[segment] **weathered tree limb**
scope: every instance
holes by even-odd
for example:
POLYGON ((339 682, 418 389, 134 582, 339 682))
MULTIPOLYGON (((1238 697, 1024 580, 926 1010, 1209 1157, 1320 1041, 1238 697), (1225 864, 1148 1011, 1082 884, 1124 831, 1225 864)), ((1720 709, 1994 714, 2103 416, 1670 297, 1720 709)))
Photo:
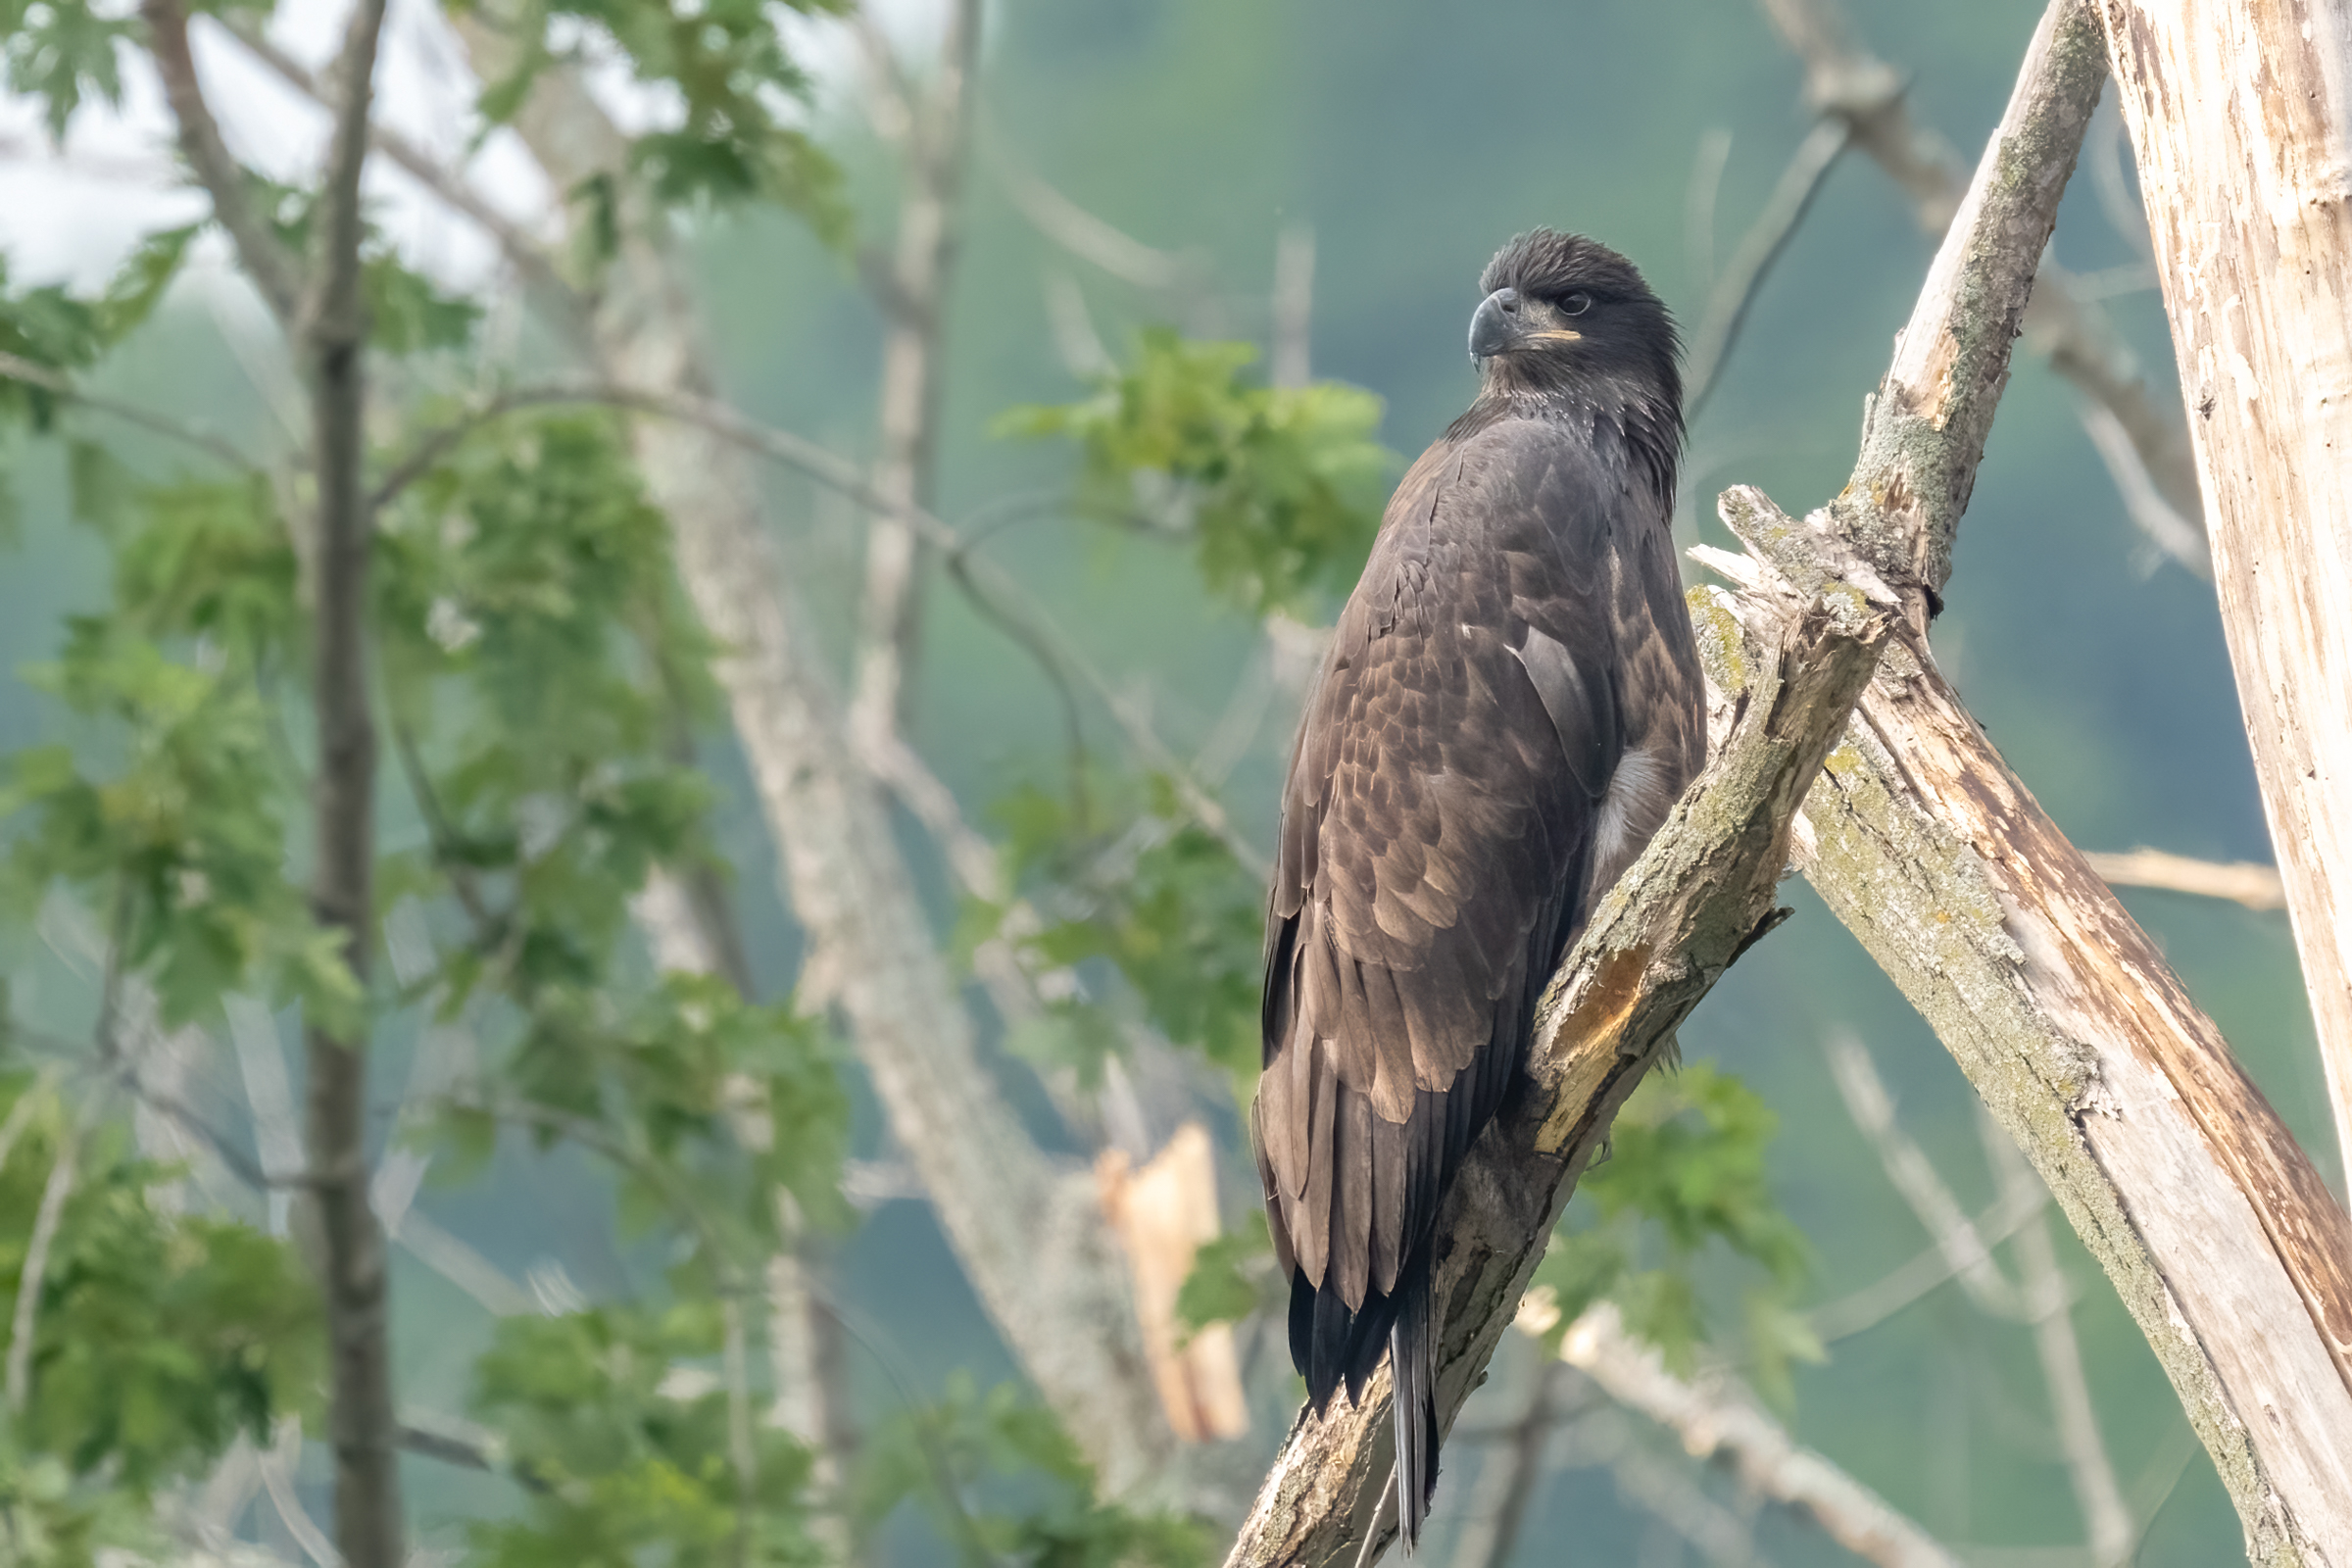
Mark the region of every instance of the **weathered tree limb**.
MULTIPOLYGON (((1628 1094, 1691 1008, 1737 956, 1778 921, 1774 892, 1789 851, 1791 818, 1889 640, 1923 636, 1931 593, 1947 575, 1950 544, 2006 375, 2009 350, 2105 69, 2095 32, 2074 0, 2058 0, 2035 32, 2013 95, 1872 404, 1856 472, 1840 498, 1803 523, 1753 513, 1748 542, 1796 580, 1784 637, 1750 665, 1756 682, 1717 755, 1636 865, 1602 901, 1540 1007, 1527 1083, 1473 1151, 1443 1212, 1436 1288, 1443 1332, 1435 1354, 1441 1422, 1447 1425, 1484 1370, 1573 1186, 1628 1094)), ((1229 1568, 1330 1562, 1394 1536, 1395 1516, 1376 1507, 1389 1462, 1388 1377, 1384 1366, 1360 1402, 1298 1421, 1228 1558, 1229 1568)))
MULTIPOLYGON (((2159 549, 2201 577, 2214 574, 2200 531, 2197 480, 2179 410, 2153 392, 2096 302, 2079 294, 2065 270, 2048 262, 2042 269, 2027 322, 2030 343, 2085 396, 2084 427, 2118 480, 2132 516, 2159 549)), ((1855 145, 1876 161, 1911 200, 1921 229, 1941 235, 1966 189, 1966 172, 1944 138, 1910 118, 1903 75, 1854 37, 1835 0, 1760 0, 1775 27, 1806 67, 1806 100, 1816 112, 1845 122, 1855 145)))
POLYGON ((945 315, 957 248, 960 192, 972 135, 983 10, 979 0, 955 0, 943 37, 939 62, 928 93, 910 99, 877 29, 868 23, 859 30, 870 55, 880 55, 876 75, 898 89, 887 97, 906 122, 900 138, 906 166, 894 259, 876 298, 886 317, 878 420, 880 449, 872 483, 891 508, 870 517, 858 659, 850 712, 852 736, 862 752, 878 752, 897 730, 919 645, 924 546, 898 510, 932 506, 945 361, 945 315))
POLYGON ((2251 5, 2225 0, 2114 0, 2099 7, 2136 158, 2203 491, 2225 630, 2321 1046, 2341 1152, 2352 1161, 2352 304, 2342 284, 2352 261, 2352 101, 2347 101, 2352 4, 2328 0, 2251 5))
MULTIPOLYGON (((1804 808, 1808 879, 1936 1028, 1997 1120, 2033 1161, 2149 1340, 2236 1503, 2256 1563, 2352 1562, 2352 1224, 2157 952, 1988 744, 1936 669, 1908 651, 1885 663, 1804 808)), ((1778 621, 1751 596, 1713 598, 1704 614, 1753 622, 1758 640, 1778 635, 1778 621)), ((1728 492, 1726 513, 1765 503, 1754 492, 1728 492)), ((1701 642, 1710 656, 1734 645, 1728 627, 1701 642)), ((1738 680, 1736 666, 1716 660, 1717 679, 1738 680)))
MULTIPOLYGON (((650 492, 671 516, 681 581, 723 655, 714 664, 780 855, 785 895, 808 939, 803 1000, 839 1006, 900 1144, 922 1178, 945 1231, 997 1328, 1113 1494, 1182 1494, 1185 1486, 1146 1365, 1116 1247, 1095 1201, 1091 1176, 1057 1169, 1028 1138, 978 1054, 970 1022, 872 782, 849 754, 842 715, 805 620, 780 580, 760 517, 758 479, 734 439, 688 419, 644 419, 634 429, 637 453, 650 492)), ((661 216, 638 207, 625 215, 623 244, 597 319, 601 361, 608 377, 710 406, 710 372, 679 266, 662 242, 661 216)), ((567 71, 545 72, 514 121, 526 143, 561 187, 626 165, 626 143, 567 71)), ((507 44, 494 30, 460 23, 479 60, 507 44)))
POLYGON ((1587 1310, 1565 1331, 1560 1357, 1591 1376, 1617 1402, 1670 1429, 1693 1458, 1727 1458, 1744 1485, 1759 1494, 1803 1511, 1844 1547, 1881 1568, 1959 1568, 1959 1559, 1911 1520, 1822 1455, 1796 1443, 1788 1431, 1724 1379, 1691 1383, 1670 1374, 1655 1349, 1628 1334, 1613 1303, 1602 1302, 1587 1310))

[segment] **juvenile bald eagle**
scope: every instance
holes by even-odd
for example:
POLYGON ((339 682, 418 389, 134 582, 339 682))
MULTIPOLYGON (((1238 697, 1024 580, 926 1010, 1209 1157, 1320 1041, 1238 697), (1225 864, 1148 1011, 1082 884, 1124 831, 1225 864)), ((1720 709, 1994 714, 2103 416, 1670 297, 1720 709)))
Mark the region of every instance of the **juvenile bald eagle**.
POLYGON ((1627 260, 1590 239, 1540 229, 1510 241, 1486 268, 1468 346, 1482 373, 1478 397, 1399 483, 1310 697, 1285 787, 1265 943, 1263 1064, 1251 1125, 1275 1250, 1291 1280, 1290 1348, 1319 1414, 1343 1382, 1355 1401, 1386 1345, 1394 1364, 1398 1521, 1409 1552, 1425 1515, 1440 1446, 1433 1350, 1439 1331, 1431 1286, 1441 1205, 1466 1154, 1521 1074, 1538 997, 1599 896, 1637 858, 1704 760, 1703 684, 1669 536, 1682 428, 1677 336, 1667 311, 1627 260))

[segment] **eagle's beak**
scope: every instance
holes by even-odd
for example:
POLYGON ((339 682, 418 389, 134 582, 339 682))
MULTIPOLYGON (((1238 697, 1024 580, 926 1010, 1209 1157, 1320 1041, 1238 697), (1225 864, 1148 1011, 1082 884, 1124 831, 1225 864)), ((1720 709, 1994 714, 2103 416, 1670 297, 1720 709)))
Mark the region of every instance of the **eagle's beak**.
POLYGON ((1474 362, 1538 343, 1577 341, 1582 334, 1565 328, 1539 329, 1529 318, 1532 313, 1515 289, 1503 288, 1490 295, 1475 313, 1469 334, 1469 352, 1474 362))

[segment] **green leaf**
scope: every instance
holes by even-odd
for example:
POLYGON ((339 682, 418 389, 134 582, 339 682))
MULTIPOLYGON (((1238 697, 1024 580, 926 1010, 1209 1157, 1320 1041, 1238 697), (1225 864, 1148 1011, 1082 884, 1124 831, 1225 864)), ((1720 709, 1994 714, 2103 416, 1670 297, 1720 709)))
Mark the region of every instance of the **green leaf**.
POLYGON ((1176 1300, 1176 1319, 1189 1335, 1217 1322, 1236 1322, 1267 1306, 1287 1308, 1288 1282, 1275 1278, 1271 1241, 1263 1211, 1252 1206, 1239 1226, 1200 1248, 1176 1300))
POLYGON ((1190 536, 1204 585, 1258 617, 1279 609, 1311 614, 1317 595, 1343 591, 1362 564, 1378 522, 1391 457, 1373 440, 1382 406, 1372 394, 1330 381, 1293 390, 1252 386, 1242 378, 1256 353, 1249 344, 1188 342, 1165 328, 1144 332, 1133 368, 1103 379, 1094 396, 1069 406, 1017 408, 999 418, 997 433, 1015 436, 1062 436, 1080 444, 1084 463, 1083 501, 1117 514, 1142 514, 1190 536))

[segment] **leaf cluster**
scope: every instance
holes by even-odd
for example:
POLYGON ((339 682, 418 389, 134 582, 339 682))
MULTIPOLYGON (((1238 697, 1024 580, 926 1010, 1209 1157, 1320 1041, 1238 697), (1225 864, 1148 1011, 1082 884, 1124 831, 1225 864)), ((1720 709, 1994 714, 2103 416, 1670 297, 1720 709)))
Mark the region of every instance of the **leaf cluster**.
MULTIPOLYGON (((1104 963, 1123 980, 1151 1025, 1173 1043, 1200 1054, 1234 1077, 1238 1102, 1245 1103, 1259 1063, 1258 990, 1262 960, 1262 892, 1223 842, 1195 823, 1164 777, 1089 790, 1085 808, 1032 787, 1013 791, 992 808, 1006 834, 1003 850, 1008 884, 1047 917, 1015 939, 1032 965, 1046 969, 1104 963)), ((1046 1025, 1014 1040, 1017 1051, 1078 1069, 1083 1082, 1098 1082, 1103 1057, 1116 1048, 1117 1031, 1095 1004, 1068 1000, 1055 1005, 1046 1025)), ((963 938, 974 945, 1002 932, 1010 906, 974 903, 967 910, 963 938)))
POLYGON ((868 1538, 901 1503, 913 1498, 969 1568, 1015 1564, 1031 1568, 1189 1568, 1208 1561, 1213 1539, 1205 1523, 1181 1516, 1125 1510, 1096 1497, 1094 1473, 1051 1411, 1008 1384, 979 1394, 967 1373, 953 1374, 939 1403, 906 1411, 877 1427, 861 1454, 852 1501, 854 1519, 868 1538))
MULTIPOLYGON (((70 1482, 98 1477, 137 1497, 217 1458, 241 1431, 266 1442, 274 1417, 312 1404, 323 1363, 319 1307, 311 1279, 286 1246, 241 1224, 172 1214, 158 1204, 156 1193, 174 1173, 126 1152, 120 1134, 104 1129, 74 1147, 75 1173, 46 1262, 35 1317, 26 1407, 12 1427, 17 1485, 39 1490, 40 1455, 51 1456, 70 1482)), ((42 1096, 0 1168, 0 1279, 14 1311, 44 1189, 67 1142, 69 1109, 21 1070, 0 1081, 0 1116, 26 1094, 42 1096)))
POLYGON ((1160 513, 1173 519, 1194 544, 1198 567, 1208 589, 1258 617, 1277 611, 1311 615, 1318 596, 1344 591, 1361 564, 1378 523, 1391 456, 1373 439, 1382 414, 1378 397, 1333 381, 1294 389, 1252 385, 1243 376, 1257 351, 1247 343, 1190 342, 1167 328, 1143 332, 1133 367, 1103 377, 1092 396, 1073 404, 1013 409, 999 421, 999 433, 1074 439, 1083 453, 1082 494, 1096 509, 1121 514, 1160 513))
POLYGON ((637 1568, 652 1553, 675 1568, 813 1564, 821 1559, 805 1532, 809 1456, 789 1435, 756 1423, 748 1509, 728 1446, 727 1394, 706 1367, 722 1348, 717 1303, 704 1298, 660 1310, 615 1304, 552 1318, 502 1319, 492 1346, 476 1363, 472 1412, 503 1435, 506 1460, 530 1489, 522 1518, 469 1526, 474 1560, 488 1568, 637 1568))
MULTIPOLYGON (((491 123, 510 122, 546 68, 578 57, 584 31, 618 53, 637 81, 674 93, 678 122, 637 136, 630 147, 631 169, 662 205, 770 200, 804 217, 822 237, 837 244, 847 237, 848 216, 839 168, 796 122, 808 100, 808 80, 786 46, 784 16, 822 16, 848 10, 846 0, 791 0, 780 8, 746 0, 529 0, 499 20, 524 43, 514 70, 485 87, 478 109, 491 123)), ((587 226, 608 258, 618 246, 620 202, 612 180, 604 177, 571 195, 591 210, 587 226)))
POLYGON ((1653 1073, 1636 1090, 1614 1123, 1607 1160, 1586 1175, 1578 1191, 1590 1203, 1571 1206, 1535 1276, 1536 1287, 1549 1290, 1560 1316, 1545 1338, 1554 1349, 1567 1323, 1602 1297, 1616 1301, 1633 1331, 1659 1347, 1669 1365, 1688 1373, 1710 1331, 1693 1266, 1715 1246, 1762 1271, 1762 1280, 1744 1291, 1746 1349, 1753 1374, 1768 1396, 1789 1398, 1791 1361, 1823 1359, 1822 1347, 1790 1304, 1808 1283, 1811 1254, 1802 1235, 1772 1194, 1764 1166, 1778 1118, 1756 1094, 1733 1074, 1701 1062, 1672 1073, 1653 1073))

